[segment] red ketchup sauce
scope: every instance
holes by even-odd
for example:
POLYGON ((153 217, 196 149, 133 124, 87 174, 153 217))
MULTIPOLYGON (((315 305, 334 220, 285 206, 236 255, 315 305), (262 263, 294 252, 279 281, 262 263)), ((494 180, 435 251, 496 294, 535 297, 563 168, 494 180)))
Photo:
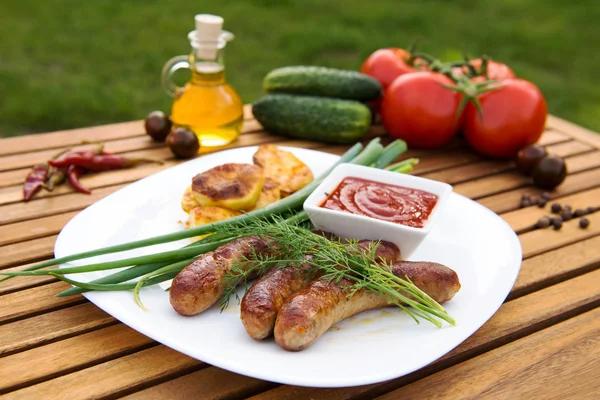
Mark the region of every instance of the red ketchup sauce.
POLYGON ((346 177, 328 197, 321 203, 319 207, 375 218, 381 220, 418 228, 422 228, 439 199, 437 195, 421 190, 351 177, 346 177))

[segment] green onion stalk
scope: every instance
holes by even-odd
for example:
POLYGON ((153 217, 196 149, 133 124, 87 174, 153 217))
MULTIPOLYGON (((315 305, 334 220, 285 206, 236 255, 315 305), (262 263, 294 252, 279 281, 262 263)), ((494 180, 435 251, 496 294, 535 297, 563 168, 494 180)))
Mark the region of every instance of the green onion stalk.
POLYGON ((162 282, 171 279, 188 264, 201 255, 239 237, 234 230, 226 234, 219 233, 223 227, 244 227, 249 221, 260 220, 267 222, 281 221, 282 216, 285 224, 296 225, 308 220, 307 214, 302 211, 302 206, 305 200, 338 164, 345 163, 372 166, 376 168, 384 168, 397 172, 409 172, 419 160, 413 159, 405 160, 391 166, 387 165, 406 151, 406 144, 400 140, 396 140, 384 148, 380 142, 380 138, 374 138, 365 147, 359 142, 345 152, 333 166, 306 186, 293 194, 271 205, 225 220, 181 231, 106 247, 54 259, 36 264, 18 272, 0 272, 5 277, 0 282, 15 276, 27 276, 50 275, 76 286, 57 295, 68 296, 90 291, 121 290, 135 290, 136 296, 140 288, 162 282), (201 240, 190 244, 180 249, 118 260, 57 269, 44 269, 44 268, 101 255, 112 254, 139 248, 171 242, 209 234, 201 240), (87 283, 76 281, 64 275, 109 270, 125 267, 125 269, 87 283), (136 282, 132 280, 142 277, 136 282))

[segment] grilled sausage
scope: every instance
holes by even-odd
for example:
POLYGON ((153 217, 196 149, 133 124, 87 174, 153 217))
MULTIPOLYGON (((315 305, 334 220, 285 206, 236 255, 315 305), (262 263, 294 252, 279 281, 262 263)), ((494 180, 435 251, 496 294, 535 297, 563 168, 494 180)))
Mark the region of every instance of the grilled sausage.
MULTIPOLYGON (((294 266, 273 269, 257 280, 247 291, 243 297, 241 304, 241 320, 248 334, 253 338, 258 340, 263 339, 271 335, 280 308, 289 297, 296 292, 307 287, 313 279, 317 277, 319 272, 308 264, 304 264, 298 267, 294 266)), ((382 241, 376 250, 376 257, 383 260, 388 264, 400 259, 400 250, 393 243, 382 241)), ((368 240, 358 242, 358 248, 366 253, 373 242, 368 240)), ((308 261, 312 259, 311 255, 307 257, 308 261)))
POLYGON ((219 247, 213 251, 204 254, 184 268, 174 279, 169 292, 171 304, 175 311, 184 316, 190 316, 198 314, 213 306, 224 292, 223 278, 234 263, 252 255, 252 252, 261 253, 266 253, 270 252, 267 240, 256 236, 250 236, 237 239, 219 247))
MULTIPOLYGON (((274 329, 275 341, 283 348, 290 351, 298 351, 307 348, 330 328, 341 320, 367 310, 393 305, 387 298, 363 289, 356 292, 352 297, 348 297, 351 290, 352 281, 342 280, 336 283, 323 278, 319 278, 311 283, 308 287, 295 293, 283 305, 277 317, 274 329)), ((395 275, 404 279, 407 277, 418 287, 439 303, 443 303, 451 300, 461 287, 457 274, 451 269, 440 264, 431 262, 419 262, 401 261, 393 264, 392 271, 395 275)))

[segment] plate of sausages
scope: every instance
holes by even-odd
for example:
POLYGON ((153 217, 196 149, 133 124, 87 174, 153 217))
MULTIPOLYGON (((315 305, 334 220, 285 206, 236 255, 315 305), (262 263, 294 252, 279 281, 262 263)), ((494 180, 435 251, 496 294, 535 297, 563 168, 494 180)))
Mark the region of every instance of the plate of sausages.
MULTIPOLYGON (((316 387, 346 387, 378 383, 402 376, 424 367, 450 352, 489 320, 502 304, 516 280, 522 261, 520 242, 512 229, 498 216, 478 203, 452 192, 436 216, 436 224, 417 248, 406 258, 392 241, 379 241, 376 257, 392 267, 390 271, 397 276, 407 277, 421 290, 445 308, 455 321, 455 325, 443 323, 439 328, 425 321, 417 322, 388 299, 362 289, 349 296, 344 284, 297 271, 310 269, 312 254, 306 254, 306 263, 299 267, 273 269, 237 288, 225 309, 217 305, 223 276, 228 267, 248 255, 269 251, 267 240, 259 236, 241 237, 202 255, 181 271, 168 286, 155 285, 143 288, 139 294, 148 310, 139 308, 130 291, 88 292, 83 295, 97 306, 132 328, 181 353, 232 372, 277 383, 316 387)), ((165 170, 129 185, 95 203, 74 217, 61 232, 55 244, 56 257, 185 229, 181 221, 187 217, 180 207, 181 195, 195 174, 227 162, 250 162, 258 147, 243 147, 206 155, 165 170)), ((307 165, 316 177, 327 170, 339 157, 332 154, 299 148, 285 148, 307 165)), ((129 251, 125 256, 135 256, 180 248, 189 242, 179 241, 129 251)), ((104 276, 105 272, 78 273, 77 280, 88 281, 104 276)), ((112 256, 96 256, 85 263, 110 261, 112 256)), ((314 229, 314 233, 332 239, 333 233, 314 229)), ((357 244, 369 249, 372 240, 362 239, 357 244)), ((59 267, 79 265, 75 261, 59 267)))

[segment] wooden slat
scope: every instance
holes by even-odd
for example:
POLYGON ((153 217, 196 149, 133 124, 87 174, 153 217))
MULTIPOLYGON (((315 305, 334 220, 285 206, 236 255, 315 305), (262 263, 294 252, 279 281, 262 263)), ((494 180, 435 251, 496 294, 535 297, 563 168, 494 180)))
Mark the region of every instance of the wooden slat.
MULTIPOLYGON (((13 154, 0 157, 0 170, 5 171, 14 169, 31 167, 34 164, 46 161, 55 156, 61 149, 51 149, 49 150, 43 150, 22 154, 13 154)), ((140 137, 128 138, 105 143, 105 151, 109 152, 120 153, 135 151, 142 149, 161 148, 165 145, 161 143, 154 142, 148 137, 140 137)), ((95 144, 75 146, 72 149, 90 149, 97 148, 95 144)))
MULTIPOLYGON (((538 196, 545 191, 531 186, 512 190, 478 199, 478 202, 496 213, 504 213, 519 208, 520 200, 523 194, 529 194, 532 196, 538 196)), ((558 199, 565 196, 597 187, 600 180, 600 169, 597 168, 575 174, 569 175, 563 183, 551 193, 552 199, 558 199)))
POLYGON ((56 398, 82 399, 97 398, 115 394, 120 392, 125 393, 132 392, 141 386, 156 381, 167 379, 171 376, 184 373, 200 366, 200 362, 161 345, 151 348, 72 373, 4 395, 4 399, 45 398, 50 393, 56 398))
POLYGON ((537 144, 544 146, 555 144, 571 140, 571 137, 565 134, 552 129, 547 129, 543 134, 541 138, 538 140, 537 144))
POLYGON ((538 220, 544 216, 550 216, 554 217, 557 215, 550 213, 551 205, 556 202, 565 205, 571 205, 573 211, 580 208, 584 209, 590 206, 600 206, 600 188, 596 188, 564 197, 559 200, 548 202, 545 207, 541 208, 536 205, 512 211, 502 214, 502 218, 517 232, 521 232, 532 229, 538 220))
POLYGON ((34 240, 6 245, 0 247, 0 254, 2 254, 2 258, 0 260, 0 269, 10 266, 26 263, 44 258, 49 258, 53 257, 53 252, 56 235, 50 236, 34 240))
POLYGON ((59 214, 28 221, 5 225, 0 226, 0 246, 12 243, 16 243, 51 235, 59 233, 66 223, 75 216, 78 212, 69 212, 67 213, 59 214))
POLYGON ((523 257, 527 258, 562 246, 592 237, 600 234, 600 213, 596 213, 586 217, 590 220, 590 226, 585 229, 581 229, 578 224, 579 221, 576 219, 565 222, 560 230, 548 229, 539 229, 525 233, 519 236, 523 250, 523 257))
MULTIPOLYGON (((524 176, 511 171, 473 180, 453 186, 456 192, 475 199, 532 184, 531 178, 524 176)), ((600 151, 594 151, 592 152, 573 156, 566 159, 566 163, 569 174, 564 182, 569 180, 571 175, 583 171, 600 166, 600 151)), ((472 175, 469 179, 476 177, 479 174, 487 173, 486 168, 494 169, 497 165, 490 163, 486 163, 479 168, 470 171, 472 175)), ((452 171, 445 171, 446 175, 452 177, 452 171)))
POLYGON ((520 340, 416 382, 381 397, 378 399, 419 398, 454 399, 459 398, 521 398, 525 399, 540 398, 592 398, 600 392, 600 385, 598 381, 598 360, 600 356, 600 309, 596 309, 520 340))
MULTIPOLYGON (((154 158, 162 159, 164 155, 168 157, 164 164, 144 164, 131 168, 84 175, 80 180, 83 185, 92 191, 97 188, 118 184, 133 182, 188 160, 171 160, 171 154, 164 149, 153 150, 154 158), (157 152, 161 154, 156 158, 157 152)), ((17 185, 0 189, 0 205, 22 202, 22 191, 21 182, 17 185)), ((253 146, 265 143, 270 143, 274 142, 273 137, 262 134, 249 134, 241 137, 237 144, 240 146, 253 146)), ((68 183, 57 187, 51 192, 42 190, 35 195, 34 199, 38 199, 57 196, 69 193, 77 193, 68 183)), ((317 142, 294 140, 290 141, 285 140, 276 142, 276 143, 283 146, 291 146, 305 148, 313 148, 323 144, 317 142)), ((148 157, 148 151, 125 153, 126 156, 135 157, 148 157)), ((200 156, 217 151, 214 148, 203 151, 200 156)), ((224 146, 219 149, 224 150, 233 146, 224 146)))
POLYGON ((117 324, 60 341, 2 358, 3 367, 0 371, 0 393, 10 391, 57 376, 137 351, 153 343, 151 339, 122 324, 117 324), (36 363, 29 363, 33 359, 36 363))
MULTIPOLYGON (((144 120, 135 120, 126 122, 74 129, 38 134, 26 135, 18 137, 8 138, 3 138, 0 150, 0 156, 10 154, 26 153, 46 149, 59 148, 77 145, 83 141, 96 142, 102 142, 137 136, 141 136, 146 135, 143 124, 144 120)), ((244 105, 244 120, 253 120, 251 105, 244 105)))
POLYGON ((12 170, 10 171, 0 172, 0 188, 4 188, 9 186, 18 185, 22 184, 29 171, 29 168, 24 168, 22 169, 12 170))
POLYGON ((565 280, 597 268, 600 264, 600 252, 597 251, 600 246, 600 235, 595 237, 585 240, 529 258, 523 261, 518 277, 509 295, 509 299, 516 298, 540 289, 565 280))
POLYGON ((0 225, 53 215, 82 209, 88 206, 115 191, 125 186, 124 184, 97 189, 90 195, 79 193, 68 194, 63 196, 46 198, 33 201, 26 203, 16 203, 3 206, 0 206, 0 225))
POLYGON ((39 346, 58 340, 80 334, 115 323, 115 319, 90 302, 73 306, 0 326, 0 355, 12 353, 39 346))
MULTIPOLYGON (((575 278, 503 304, 492 318, 463 343, 434 363, 406 376, 390 381, 376 384, 347 388, 325 389, 290 386, 282 386, 251 398, 255 400, 295 399, 314 398, 325 400, 363 398, 371 398, 376 394, 383 393, 431 374, 442 369, 525 336, 545 328, 560 321, 598 306, 600 302, 600 293, 589 282, 600 278, 600 270, 575 278)), ((477 373, 463 376, 476 377, 477 373)))
POLYGON ((558 117, 549 114, 547 121, 548 126, 550 126, 555 130, 577 139, 578 140, 593 146, 600 149, 600 138, 597 133, 591 131, 579 125, 574 124, 558 117))
MULTIPOLYGON (((34 287, 58 280, 51 276, 44 275, 42 276, 14 277, 6 281, 0 283, 0 295, 11 293, 20 290, 34 287)), ((2 272, 9 271, 14 272, 23 270, 28 267, 36 263, 30 263, 28 264, 24 264, 9 268, 2 269, 2 272)), ((45 260, 41 260, 36 262, 47 261, 45 260)))
POLYGON ((269 389, 276 385, 269 382, 248 377, 217 368, 213 367, 209 367, 189 374, 132 394, 123 398, 129 400, 140 399, 138 400, 189 399, 197 399, 208 400, 242 398, 246 398, 251 395, 269 389))
POLYGON ((76 129, 40 134, 28 135, 17 137, 2 139, 2 145, 0 148, 0 155, 6 155, 26 153, 49 149, 79 145, 84 140, 95 142, 99 142, 108 141, 145 135, 145 134, 142 120, 128 122, 76 129))
POLYGON ((26 290, 8 294, 1 297, 2 303, 2 307, 0 307, 0 324, 7 323, 28 316, 35 315, 82 302, 85 299, 80 295, 65 297, 56 297, 55 295, 71 287, 69 284, 62 282, 57 282, 26 290))

